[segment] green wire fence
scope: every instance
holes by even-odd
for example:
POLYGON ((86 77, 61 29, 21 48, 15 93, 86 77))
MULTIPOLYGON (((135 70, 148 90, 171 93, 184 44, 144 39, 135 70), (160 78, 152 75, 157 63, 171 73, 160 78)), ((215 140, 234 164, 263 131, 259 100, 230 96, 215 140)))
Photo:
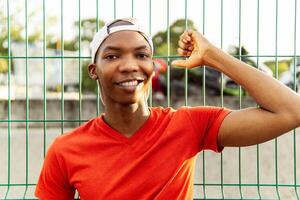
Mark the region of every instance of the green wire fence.
MULTIPOLYGON (((213 80, 218 86, 217 95, 211 95, 209 76, 211 72, 208 65, 194 70, 178 70, 170 67, 171 60, 181 58, 172 51, 175 47, 172 42, 176 34, 175 28, 171 29, 174 19, 183 19, 182 30, 191 28, 190 19, 196 24, 196 29, 209 38, 213 34, 218 35, 213 40, 217 46, 225 50, 228 44, 226 30, 233 27, 238 32, 234 38, 237 51, 232 55, 245 62, 250 59, 257 68, 261 70, 261 62, 271 60, 274 78, 281 79, 283 62, 288 60, 289 67, 285 72, 290 79, 290 87, 297 92, 300 82, 300 44, 298 39, 300 7, 297 0, 271 0, 267 1, 231 0, 162 0, 129 0, 125 1, 117 0, 111 1, 97 0, 77 1, 63 0, 43 1, 25 0, 0 0, 0 76, 0 199, 36 199, 33 194, 37 180, 47 149, 55 137, 66 132, 98 115, 104 110, 99 97, 99 88, 94 86, 94 94, 85 90, 86 71, 82 70, 91 58, 87 51, 86 36, 84 24, 87 17, 83 13, 89 12, 90 23, 94 21, 92 34, 101 28, 101 22, 120 17, 135 17, 143 19, 150 35, 154 36, 163 24, 165 31, 162 38, 165 45, 162 53, 157 50, 153 58, 165 60, 166 64, 166 71, 163 75, 166 81, 165 99, 158 101, 156 91, 152 90, 149 99, 149 106, 169 106, 173 107, 203 105, 215 105, 241 109, 247 106, 257 106, 240 86, 234 88, 237 92, 232 96, 228 96, 226 83, 229 79, 223 74, 213 80), (287 31, 290 36, 282 36, 280 25, 285 22, 280 21, 285 14, 283 9, 288 4, 293 17, 286 19, 294 24, 287 31), (250 2, 256 4, 251 19, 254 24, 252 33, 243 31, 245 13, 249 11, 250 2), (254 36, 256 49, 245 53, 243 49, 249 34, 254 36), (70 51, 69 31, 64 28, 75 21, 77 26, 72 30, 74 52, 70 51), (290 51, 283 52, 280 41, 286 37, 290 37, 290 51), (49 72, 54 66, 58 66, 54 77, 60 81, 53 88, 49 72), (269 52, 262 50, 265 46, 271 44, 264 41, 272 37, 274 48, 269 52), (264 35, 266 19, 275 26, 273 30, 264 35), (76 83, 69 87, 70 71, 75 72, 76 83), (34 79, 43 80, 36 85, 39 91, 34 97, 34 79), (182 77, 176 85, 174 81, 176 73, 181 73, 182 77), (16 53, 15 42, 22 47, 21 53, 16 53), (31 34, 36 29, 38 30, 35 41, 31 34), (71 16, 76 16, 73 20, 65 20, 71 16), (22 82, 21 87, 16 86, 17 81, 22 82), (17 76, 18 70, 23 70, 21 75, 17 76), (272 14, 265 14, 266 9, 272 14), (33 47, 36 42, 40 47, 33 47), (198 83, 194 84, 195 75, 198 83), (70 62, 74 64, 70 70, 70 62), (34 4, 39 4, 33 10, 34 4), (21 96, 16 94, 21 91, 21 96), (48 18, 52 14, 54 18, 48 18), (48 35, 52 30, 52 36, 48 35), (52 6, 52 10, 47 9, 52 6)), ((226 148, 221 155, 206 151, 200 153, 197 159, 194 188, 194 199, 300 199, 300 176, 299 141, 299 128, 290 133, 266 143, 246 148, 226 148)))

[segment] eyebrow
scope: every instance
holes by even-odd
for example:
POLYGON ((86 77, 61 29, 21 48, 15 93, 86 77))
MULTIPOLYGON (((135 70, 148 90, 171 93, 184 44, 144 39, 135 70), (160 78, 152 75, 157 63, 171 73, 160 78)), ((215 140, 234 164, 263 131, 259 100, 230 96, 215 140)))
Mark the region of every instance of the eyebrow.
POLYGON ((150 50, 150 48, 146 45, 141 45, 143 46, 136 47, 135 50, 141 50, 145 49, 146 50, 150 50))
MULTIPOLYGON (((123 49, 117 46, 107 46, 102 50, 104 51, 111 50, 116 51, 120 51, 123 49)), ((136 51, 137 50, 145 50, 143 49, 147 50, 151 50, 150 49, 147 45, 143 45, 139 46, 133 49, 136 51)))

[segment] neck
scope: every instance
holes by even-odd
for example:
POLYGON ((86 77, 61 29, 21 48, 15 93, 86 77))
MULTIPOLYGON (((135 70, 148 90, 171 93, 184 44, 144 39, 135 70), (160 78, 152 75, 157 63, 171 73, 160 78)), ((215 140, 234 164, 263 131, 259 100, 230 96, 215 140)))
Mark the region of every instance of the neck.
POLYGON ((121 104, 110 106, 106 106, 105 109, 105 113, 104 118, 105 122, 120 133, 127 137, 131 137, 145 122, 148 118, 150 114, 147 104, 143 102, 144 103, 139 103, 127 105, 119 105, 121 104))

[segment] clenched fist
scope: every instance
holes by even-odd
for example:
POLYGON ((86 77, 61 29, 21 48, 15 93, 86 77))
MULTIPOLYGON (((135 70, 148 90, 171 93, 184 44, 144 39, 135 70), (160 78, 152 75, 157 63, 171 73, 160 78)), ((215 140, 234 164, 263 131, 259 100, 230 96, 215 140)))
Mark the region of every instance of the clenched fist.
POLYGON ((209 50, 213 50, 215 48, 203 35, 198 32, 191 30, 187 30, 181 35, 179 40, 178 43, 179 47, 177 51, 180 56, 189 56, 189 58, 185 60, 176 60, 172 62, 172 66, 173 65, 184 67, 190 69, 198 66, 207 64, 206 61, 206 57, 209 50))

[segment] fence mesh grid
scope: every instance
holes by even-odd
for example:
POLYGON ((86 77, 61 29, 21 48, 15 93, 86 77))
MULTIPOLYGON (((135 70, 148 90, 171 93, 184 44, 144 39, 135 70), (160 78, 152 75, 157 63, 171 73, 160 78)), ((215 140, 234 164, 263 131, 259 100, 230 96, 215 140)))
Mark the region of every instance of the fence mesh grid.
MULTIPOLYGON (((164 54, 153 55, 156 59, 163 59, 167 62, 166 77, 166 97, 164 102, 157 103, 153 100, 154 92, 150 94, 149 104, 155 106, 210 105, 214 103, 220 106, 229 106, 225 92, 225 75, 221 74, 219 94, 211 104, 207 85, 208 65, 198 69, 203 76, 197 88, 199 97, 197 102, 190 92, 190 71, 183 69, 183 101, 178 105, 174 105, 173 97, 177 95, 176 91, 172 90, 172 72, 169 62, 180 57, 172 53, 172 34, 171 25, 174 15, 184 20, 184 29, 190 28, 188 21, 193 15, 198 30, 208 37, 212 32, 211 25, 216 27, 215 45, 224 49, 225 38, 224 29, 228 28, 228 24, 232 24, 237 33, 235 40, 238 51, 234 55, 239 59, 244 61, 248 58, 255 60, 256 65, 259 69, 261 60, 273 60, 274 66, 274 77, 279 79, 280 65, 280 59, 291 59, 292 83, 291 87, 296 91, 298 78, 297 73, 299 53, 299 48, 297 35, 299 27, 299 5, 296 0, 287 1, 273 0, 264 2, 259 0, 255 0, 255 10, 251 10, 253 24, 243 21, 243 13, 248 12, 250 8, 244 7, 251 1, 241 0, 226 0, 202 1, 189 0, 165 1, 145 0, 141 1, 131 0, 122 3, 117 0, 106 2, 99 0, 77 1, 59 0, 51 2, 44 0, 38 2, 39 6, 35 10, 39 23, 35 22, 30 11, 37 2, 32 0, 1 0, 0 8, 1 20, 0 28, 2 33, 0 60, 7 62, 7 71, 2 73, 7 83, 2 85, 1 96, 6 96, 1 100, 0 121, 0 163, 0 199, 35 199, 33 193, 43 160, 49 146, 55 137, 89 120, 90 116, 84 112, 91 112, 95 117, 102 112, 103 107, 99 98, 99 89, 96 87, 96 95, 90 97, 86 95, 83 86, 84 72, 82 68, 91 58, 85 49, 85 39, 83 22, 85 18, 81 15, 85 12, 94 13, 92 17, 95 21, 94 33, 102 26, 97 22, 120 17, 142 17, 151 36, 157 24, 165 24, 166 33, 164 54), (66 20, 69 15, 74 15, 77 25, 76 29, 72 30, 77 42, 77 51, 73 54, 67 50, 66 27, 70 22, 66 20), (284 30, 292 34, 286 36, 280 35, 280 17, 287 14, 281 10, 284 4, 290 4, 289 11, 293 17, 288 20, 293 22, 289 30, 284 30), (49 91, 49 76, 48 71, 53 61, 59 66, 58 71, 54 73, 60 82, 55 87, 57 92, 55 98, 49 91), (250 34, 255 38, 255 51, 250 54, 243 53, 243 37, 250 34), (72 67, 76 69, 76 82, 74 91, 65 91, 68 83, 69 62, 73 62, 72 67), (21 98, 15 97, 15 81, 21 77, 14 76, 21 67, 23 84, 21 98), (14 42, 19 41, 16 37, 17 21, 24 30, 19 34, 24 38, 17 43, 22 46, 20 55, 15 53, 14 42), (49 30, 56 29, 55 54, 49 54, 49 30), (290 52, 283 54, 278 41, 284 37, 290 37, 290 52), (33 53, 31 31, 38 29, 40 48, 33 53), (42 89, 37 98, 30 96, 34 92, 32 88, 33 82, 37 75, 43 79, 37 86, 42 89), (271 53, 260 52, 267 37, 272 38, 274 47, 271 53), (263 24, 265 20, 273 24, 273 33, 265 37, 263 24), (41 63, 42 69, 33 75, 34 62, 41 63), (252 33, 243 32, 243 27, 249 24, 253 28, 252 33), (52 24, 49 15, 53 11, 58 24, 52 24), (212 24, 211 12, 216 14, 214 18, 218 18, 217 23, 212 24), (88 106, 92 101, 97 108, 92 109, 88 106), (74 9, 70 11, 70 4, 74 4, 74 9), (87 11, 85 4, 91 4, 87 11), (108 17, 103 14, 110 10, 108 17), (230 5, 235 9, 229 10, 230 5), (52 6, 52 11, 47 8, 52 6), (266 10, 271 13, 266 15, 266 10), (230 14, 235 17, 229 18, 230 14)), ((226 148, 222 154, 216 154, 206 151, 200 153, 198 157, 195 178, 195 199, 299 199, 300 186, 299 182, 300 174, 298 169, 300 165, 299 158, 299 138, 297 129, 286 135, 263 144, 245 148, 226 148)), ((248 97, 244 95, 243 89, 239 85, 236 96, 229 98, 238 105, 238 109, 242 109, 248 97)))

